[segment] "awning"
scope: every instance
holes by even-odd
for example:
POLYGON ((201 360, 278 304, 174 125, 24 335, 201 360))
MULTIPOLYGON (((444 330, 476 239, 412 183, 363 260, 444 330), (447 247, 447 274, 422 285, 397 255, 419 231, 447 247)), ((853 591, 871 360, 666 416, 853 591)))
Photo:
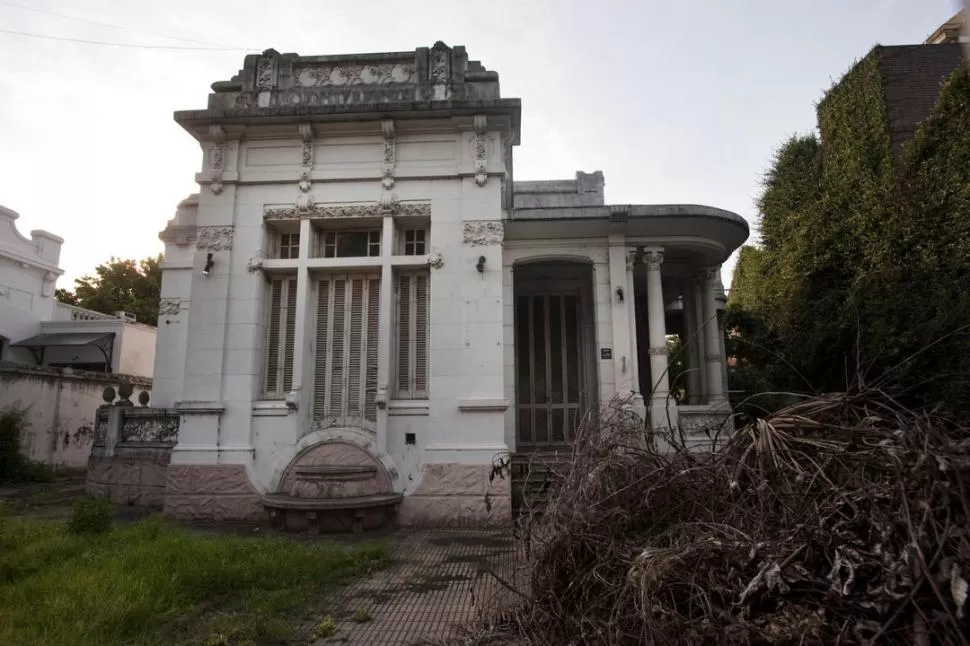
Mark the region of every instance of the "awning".
POLYGON ((92 346, 98 348, 105 357, 106 373, 111 371, 113 343, 115 332, 58 332, 56 333, 43 333, 12 344, 11 347, 22 347, 30 349, 39 365, 43 365, 44 351, 47 347, 73 347, 92 346))

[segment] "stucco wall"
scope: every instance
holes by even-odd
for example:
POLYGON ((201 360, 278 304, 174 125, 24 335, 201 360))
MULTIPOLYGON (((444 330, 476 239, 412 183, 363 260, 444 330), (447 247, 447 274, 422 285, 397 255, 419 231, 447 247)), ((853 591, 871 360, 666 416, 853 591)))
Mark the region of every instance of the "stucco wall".
MULTIPOLYGON (((62 370, 29 368, 8 364, 0 366, 0 409, 12 406, 28 409, 28 426, 26 435, 22 439, 24 452, 31 460, 72 468, 85 467, 92 445, 96 411, 103 402, 102 393, 106 386, 118 387, 119 375, 112 375, 110 379, 93 373, 77 372, 66 374, 62 370)), ((150 390, 150 380, 131 379, 136 385, 132 400, 136 402, 139 391, 150 390)))
MULTIPOLYGON (((32 231, 29 239, 17 231, 16 222, 19 216, 16 212, 0 206, 0 336, 12 343, 28 337, 38 332, 40 322, 51 318, 54 306, 53 290, 56 278, 62 273, 58 266, 62 239, 42 231, 32 231)), ((14 347, 3 350, 0 360, 32 361, 30 353, 14 347)))

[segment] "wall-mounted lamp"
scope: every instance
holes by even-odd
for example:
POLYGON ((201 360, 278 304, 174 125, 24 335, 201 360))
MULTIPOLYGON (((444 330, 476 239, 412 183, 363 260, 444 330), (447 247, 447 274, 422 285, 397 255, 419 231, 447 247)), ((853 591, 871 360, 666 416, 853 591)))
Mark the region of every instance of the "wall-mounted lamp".
POLYGON ((207 259, 202 272, 202 275, 206 277, 208 276, 214 264, 213 253, 207 253, 207 259))
POLYGON ((479 273, 483 273, 484 271, 484 266, 486 261, 486 257, 484 255, 480 256, 476 265, 476 268, 479 273))
POLYGON ((624 291, 622 287, 617 287, 616 289, 616 293, 618 300, 618 302, 623 302, 624 300, 624 291))

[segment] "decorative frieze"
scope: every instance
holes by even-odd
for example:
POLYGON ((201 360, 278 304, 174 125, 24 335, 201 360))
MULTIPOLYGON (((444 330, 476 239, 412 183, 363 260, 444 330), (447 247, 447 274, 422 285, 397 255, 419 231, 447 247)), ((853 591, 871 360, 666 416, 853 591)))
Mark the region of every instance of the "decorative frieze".
POLYGON ((181 308, 181 299, 177 298, 160 298, 158 314, 160 316, 175 316, 179 315, 181 308))
POLYGON ((415 72, 413 63, 399 61, 368 64, 354 63, 314 64, 294 70, 294 80, 296 85, 302 87, 333 87, 367 85, 382 85, 411 84, 415 82, 415 72))
POLYGON ((233 242, 233 234, 234 230, 232 225, 217 225, 215 226, 201 226, 197 228, 196 247, 198 250, 219 251, 231 250, 233 242))
POLYGON ((212 124, 209 128, 210 135, 212 139, 213 143, 210 162, 211 178, 210 189, 213 194, 220 195, 223 189, 223 184, 222 180, 225 164, 225 132, 221 125, 217 124, 212 124))
POLYGON ((439 252, 436 251, 431 253, 426 256, 426 261, 430 267, 436 269, 440 269, 444 264, 443 255, 439 252))
POLYGON ((504 238, 504 227, 501 221, 489 220, 491 221, 467 221, 463 223, 463 243, 472 246, 485 246, 501 244, 504 238))
POLYGON ((159 443, 177 443, 179 426, 179 415, 158 412, 150 415, 124 415, 120 433, 120 442, 159 443))
POLYGON ((376 202, 341 204, 314 204, 303 210, 293 206, 278 206, 266 207, 263 216, 267 219, 333 218, 338 219, 369 217, 380 217, 384 215, 431 217, 431 202, 402 202, 390 198, 376 202))
POLYGON ((277 57, 273 56, 263 56, 258 59, 256 67, 256 71, 255 86, 257 91, 270 91, 275 87, 276 67, 277 57))
POLYGON ((299 131, 302 141, 302 148, 301 167, 299 179, 299 188, 301 192, 308 193, 311 188, 311 174, 313 163, 313 130, 311 124, 307 123, 303 123, 299 125, 299 131))
POLYGON ((486 114, 474 115, 475 141, 475 172, 476 184, 483 187, 487 182, 487 142, 486 138, 487 120, 486 114))
POLYGON ((394 121, 391 119, 384 119, 382 122, 382 133, 384 141, 383 171, 382 186, 387 190, 393 188, 395 181, 394 174, 396 162, 396 143, 394 121))

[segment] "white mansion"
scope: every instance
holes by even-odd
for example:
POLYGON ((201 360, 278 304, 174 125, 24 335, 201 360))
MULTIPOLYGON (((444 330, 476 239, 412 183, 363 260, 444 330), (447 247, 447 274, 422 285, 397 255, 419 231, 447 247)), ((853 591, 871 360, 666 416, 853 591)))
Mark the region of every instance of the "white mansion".
POLYGON ((567 448, 581 416, 620 395, 652 426, 680 426, 689 434, 728 415, 723 340, 716 313, 723 303, 719 266, 748 236, 748 225, 736 213, 695 205, 605 205, 603 173, 579 173, 571 180, 513 182, 513 147, 519 143, 521 102, 500 96, 498 74, 469 59, 464 48, 439 44, 409 52, 307 57, 270 51, 246 57, 244 67, 232 80, 213 83, 207 109, 176 112, 175 120, 202 145, 201 192, 184 200, 161 237, 166 243, 152 405, 176 411, 180 424, 166 472, 164 506, 179 517, 254 518, 266 513, 293 528, 350 522, 356 530, 377 524, 385 511, 396 510, 398 524, 499 524, 510 518, 510 482, 489 476, 497 456, 567 448), (675 399, 669 392, 667 339, 678 333, 686 344, 689 369, 675 399))

